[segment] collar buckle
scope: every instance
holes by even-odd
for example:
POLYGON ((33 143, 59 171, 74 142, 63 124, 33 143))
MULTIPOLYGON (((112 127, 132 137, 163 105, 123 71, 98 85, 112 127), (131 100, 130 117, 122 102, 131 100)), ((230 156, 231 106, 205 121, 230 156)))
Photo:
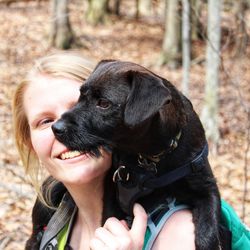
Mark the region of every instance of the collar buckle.
POLYGON ((175 149, 178 147, 178 143, 180 139, 182 132, 181 131, 175 136, 176 137, 172 139, 169 147, 170 147, 169 153, 170 153, 175 149))
POLYGON ((138 166, 147 170, 147 171, 151 171, 152 172, 157 173, 156 162, 151 160, 152 159, 148 159, 144 157, 140 154, 138 156, 138 166))

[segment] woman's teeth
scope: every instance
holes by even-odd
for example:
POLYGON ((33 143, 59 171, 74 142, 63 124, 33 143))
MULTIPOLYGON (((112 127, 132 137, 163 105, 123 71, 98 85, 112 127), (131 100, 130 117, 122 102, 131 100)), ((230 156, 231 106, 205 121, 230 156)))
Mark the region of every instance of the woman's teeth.
POLYGON ((83 152, 77 151, 67 151, 69 152, 62 153, 60 156, 60 157, 62 160, 69 159, 76 157, 82 154, 83 154, 83 152))

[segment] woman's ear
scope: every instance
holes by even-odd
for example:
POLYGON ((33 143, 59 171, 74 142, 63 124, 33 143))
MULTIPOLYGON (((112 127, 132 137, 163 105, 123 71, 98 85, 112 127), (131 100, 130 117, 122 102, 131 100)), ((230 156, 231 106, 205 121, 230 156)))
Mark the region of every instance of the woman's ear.
POLYGON ((127 78, 131 85, 131 90, 126 103, 124 114, 124 118, 125 124, 132 127, 138 125, 146 120, 158 112, 163 105, 171 101, 171 97, 169 89, 163 84, 162 79, 152 74, 146 72, 132 71, 128 71, 127 74, 127 78))

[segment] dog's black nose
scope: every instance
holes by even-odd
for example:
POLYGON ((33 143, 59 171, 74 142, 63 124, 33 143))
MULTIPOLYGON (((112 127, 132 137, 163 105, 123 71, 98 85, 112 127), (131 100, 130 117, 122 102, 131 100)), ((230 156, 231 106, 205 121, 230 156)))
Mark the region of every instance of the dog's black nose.
POLYGON ((56 135, 54 136, 59 136, 65 133, 66 129, 66 126, 64 121, 60 120, 59 120, 53 124, 52 127, 53 133, 56 135))

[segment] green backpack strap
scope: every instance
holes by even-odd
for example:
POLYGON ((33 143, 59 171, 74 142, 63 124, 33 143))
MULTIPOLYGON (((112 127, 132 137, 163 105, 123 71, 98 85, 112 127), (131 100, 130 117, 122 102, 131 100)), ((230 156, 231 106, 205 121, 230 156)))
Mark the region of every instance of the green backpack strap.
POLYGON ((64 250, 67 242, 67 237, 69 228, 69 224, 68 222, 60 232, 57 237, 58 246, 58 250, 64 250))
POLYGON ((245 225, 243 223, 230 205, 222 199, 221 202, 221 223, 228 229, 232 232, 232 250, 249 250, 250 248, 250 232, 249 228, 245 225))

